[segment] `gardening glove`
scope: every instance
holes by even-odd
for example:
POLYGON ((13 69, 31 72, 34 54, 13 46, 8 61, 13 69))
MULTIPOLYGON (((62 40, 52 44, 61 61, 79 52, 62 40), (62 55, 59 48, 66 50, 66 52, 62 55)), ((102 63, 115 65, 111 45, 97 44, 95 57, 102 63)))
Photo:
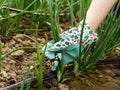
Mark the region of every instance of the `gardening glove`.
POLYGON ((86 47, 89 45, 90 45, 94 42, 96 42, 97 38, 97 34, 93 31, 87 23, 84 23, 83 25, 83 21, 81 21, 78 27, 73 28, 60 34, 60 38, 61 37, 60 41, 59 41, 55 43, 54 40, 51 41, 47 43, 47 46, 45 54, 48 58, 52 60, 54 59, 53 65, 51 69, 53 71, 55 71, 59 63, 60 62, 58 61, 63 59, 63 63, 66 64, 67 64, 74 61, 80 54, 84 49, 86 47), (80 39, 82 28, 84 24, 84 26, 82 35, 82 39, 80 39), (79 53, 80 41, 81 43, 81 50, 79 53))

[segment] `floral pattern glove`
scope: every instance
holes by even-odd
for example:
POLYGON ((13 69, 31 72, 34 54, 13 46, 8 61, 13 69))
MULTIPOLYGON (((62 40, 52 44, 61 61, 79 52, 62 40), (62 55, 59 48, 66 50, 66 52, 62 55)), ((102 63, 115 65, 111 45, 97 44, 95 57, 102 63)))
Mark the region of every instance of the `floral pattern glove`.
POLYGON ((63 53, 63 58, 64 64, 67 64, 74 61, 80 54, 79 50, 80 42, 82 42, 81 51, 82 52, 84 48, 88 46, 89 45, 90 45, 94 42, 96 42, 97 38, 97 33, 94 32, 87 23, 82 24, 84 23, 82 22, 84 21, 81 21, 78 27, 73 28, 60 34, 61 40, 55 43, 54 42, 53 40, 49 42, 48 41, 47 48, 46 53, 45 53, 48 58, 53 59, 55 60, 52 68, 52 71, 55 71, 57 67, 59 62, 58 59, 60 59, 61 61, 62 57, 61 53, 63 53), (83 24, 84 26, 83 31, 83 33, 81 33, 82 30, 83 24), (83 39, 80 39, 81 34, 82 34, 82 38, 83 39))

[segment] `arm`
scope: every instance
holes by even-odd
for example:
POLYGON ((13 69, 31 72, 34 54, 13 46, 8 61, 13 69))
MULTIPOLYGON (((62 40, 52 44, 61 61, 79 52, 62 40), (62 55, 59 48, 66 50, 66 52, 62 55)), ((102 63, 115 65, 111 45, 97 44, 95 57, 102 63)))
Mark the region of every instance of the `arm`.
POLYGON ((87 12, 86 21, 95 32, 103 20, 107 15, 115 3, 117 3, 118 0, 92 0, 91 4, 87 12))
POLYGON ((82 40, 81 50, 80 48, 79 50, 80 46, 80 38, 82 37, 80 37, 83 24, 83 22, 81 21, 78 27, 73 28, 64 32, 60 35, 61 37, 61 39, 57 42, 56 43, 52 41, 48 42, 46 52, 45 51, 46 56, 50 59, 54 59, 56 61, 53 61, 54 63, 51 69, 53 71, 55 71, 59 63, 59 59, 64 61, 62 62, 65 64, 67 64, 74 61, 81 53, 82 51, 83 53, 84 48, 88 47, 87 46, 92 44, 92 43, 97 41, 97 33, 93 32, 93 30, 96 31, 98 27, 101 23, 103 20, 107 15, 113 6, 117 1, 118 0, 93 0, 89 9, 87 13, 86 20, 87 23, 85 24, 84 25, 83 35, 81 40, 82 40))

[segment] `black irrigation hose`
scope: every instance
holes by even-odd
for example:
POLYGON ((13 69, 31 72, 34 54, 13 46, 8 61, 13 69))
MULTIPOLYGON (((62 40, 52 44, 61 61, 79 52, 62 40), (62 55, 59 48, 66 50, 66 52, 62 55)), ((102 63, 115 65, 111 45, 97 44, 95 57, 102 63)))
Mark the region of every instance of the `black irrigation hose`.
MULTIPOLYGON (((8 86, 4 88, 0 88, 0 90, 16 90, 17 88, 21 88, 20 87, 23 82, 23 81, 16 83, 12 85, 8 86)), ((47 74, 44 74, 43 81, 44 79, 44 81, 49 79, 52 78, 56 77, 56 73, 55 72, 51 72, 47 74)), ((31 85, 37 82, 37 78, 34 76, 32 80, 32 81, 31 85)), ((27 85, 31 80, 31 78, 30 78, 25 81, 25 85, 27 85)))
POLYGON ((97 65, 101 65, 112 64, 120 64, 120 58, 112 59, 111 58, 104 60, 100 60, 97 64, 97 65))
MULTIPOLYGON (((116 58, 118 59, 111 59, 101 60, 95 65, 101 65, 112 64, 116 64, 114 65, 119 64, 120 64, 120 58, 116 58)), ((15 84, 8 86, 4 88, 0 88, 0 90, 15 90, 15 89, 20 87, 22 82, 24 82, 22 81, 20 82, 19 82, 15 84)), ((57 76, 56 73, 57 72, 49 72, 51 73, 44 74, 43 79, 44 81, 49 79, 54 78, 57 76)), ((73 65, 69 65, 71 66, 65 68, 64 72, 69 71, 71 71, 73 69, 73 65)), ((37 78, 35 77, 33 77, 32 85, 33 84, 37 82, 37 78)), ((31 79, 27 79, 25 83, 25 85, 27 85, 31 79)))

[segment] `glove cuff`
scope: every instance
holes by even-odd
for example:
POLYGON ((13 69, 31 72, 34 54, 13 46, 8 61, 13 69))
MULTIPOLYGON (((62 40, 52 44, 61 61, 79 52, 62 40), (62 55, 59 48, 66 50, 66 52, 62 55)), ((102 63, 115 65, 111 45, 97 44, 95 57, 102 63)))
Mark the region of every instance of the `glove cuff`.
POLYGON ((82 23, 84 22, 82 21, 81 21, 78 27, 78 31, 80 31, 81 33, 83 27, 82 41, 83 48, 84 47, 85 47, 92 44, 92 43, 97 41, 98 37, 97 33, 93 30, 91 28, 87 23, 87 22, 82 23))
POLYGON ((96 42, 97 38, 97 33, 95 33, 85 21, 84 25, 82 20, 79 25, 79 26, 74 29, 69 30, 65 32, 63 32, 62 36, 65 36, 63 37, 67 36, 67 38, 63 38, 58 42, 53 45, 49 50, 53 51, 57 51, 65 49, 67 47, 71 46, 80 42, 82 42, 82 46, 85 47, 92 44, 94 42, 96 42), (83 33, 80 32, 82 32, 82 27, 83 29, 83 33), (82 38, 81 40, 81 35, 82 33, 82 38))

